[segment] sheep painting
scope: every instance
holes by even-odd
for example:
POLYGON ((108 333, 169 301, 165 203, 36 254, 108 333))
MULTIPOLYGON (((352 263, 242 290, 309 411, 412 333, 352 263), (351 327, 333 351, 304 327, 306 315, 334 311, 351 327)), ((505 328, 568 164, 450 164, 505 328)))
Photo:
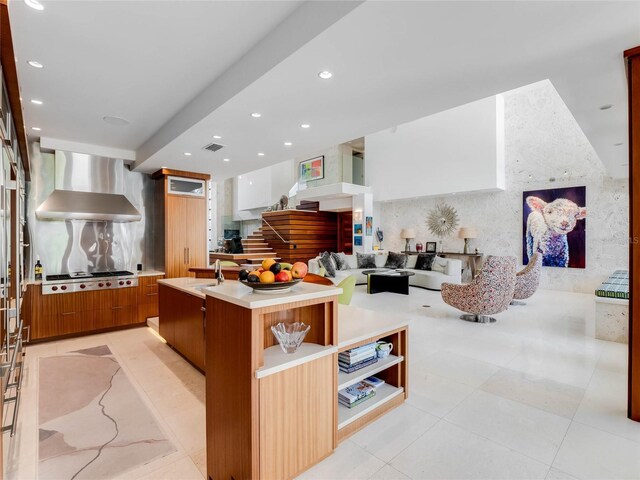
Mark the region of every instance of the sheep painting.
POLYGON ((543 255, 543 266, 585 268, 585 219, 587 214, 585 205, 585 187, 575 187, 563 189, 553 189, 534 192, 524 192, 524 252, 523 257, 526 264, 536 251, 543 255))

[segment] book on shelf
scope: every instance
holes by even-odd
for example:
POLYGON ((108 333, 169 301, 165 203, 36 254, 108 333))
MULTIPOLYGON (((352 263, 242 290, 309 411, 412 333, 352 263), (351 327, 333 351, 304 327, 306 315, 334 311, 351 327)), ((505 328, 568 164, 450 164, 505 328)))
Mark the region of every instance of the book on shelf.
POLYGON ((343 399, 339 399, 339 403, 347 407, 348 408, 353 408, 358 405, 370 399, 370 398, 375 396, 375 389, 372 393, 352 403, 346 403, 348 402, 341 400, 343 399))
POLYGON ((375 388, 363 382, 358 382, 343 389, 338 392, 338 398, 344 402, 347 402, 347 404, 352 404, 357 401, 368 396, 375 392, 375 388))
POLYGON ((339 363, 339 368, 341 372, 348 373, 352 373, 358 370, 373 364, 378 361, 378 357, 373 357, 368 360, 363 361, 353 365, 346 365, 340 362, 339 363))
POLYGON ((375 351, 376 345, 375 341, 371 343, 367 344, 344 351, 339 354, 340 355, 349 357, 354 356, 362 352, 374 349, 375 351))
POLYGON ((377 354, 376 350, 369 350, 357 355, 352 357, 338 356, 339 360, 346 364, 350 364, 352 365, 364 360, 368 359, 377 354))
POLYGON ((372 376, 363 380, 362 382, 375 388, 379 387, 385 383, 385 381, 377 377, 373 376, 372 376))

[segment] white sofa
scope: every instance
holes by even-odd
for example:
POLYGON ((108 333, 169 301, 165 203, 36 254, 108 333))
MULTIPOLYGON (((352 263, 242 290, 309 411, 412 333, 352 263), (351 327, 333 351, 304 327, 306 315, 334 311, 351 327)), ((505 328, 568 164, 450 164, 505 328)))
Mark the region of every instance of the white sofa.
MULTIPOLYGON (((415 286, 433 290, 441 290, 441 285, 445 283, 461 284, 462 261, 455 259, 443 258, 447 263, 445 273, 433 271, 415 269, 416 262, 418 257, 417 255, 408 255, 406 267, 402 270, 407 270, 416 273, 408 279, 410 286, 415 286)), ((367 284, 367 276, 361 272, 368 269, 358 269, 356 255, 346 255, 350 269, 346 270, 336 270, 336 276, 330 279, 335 285, 339 284, 342 280, 351 275, 356 275, 356 284, 367 284)), ((308 261, 309 272, 317 275, 320 271, 319 256, 308 261)), ((387 253, 375 254, 375 262, 377 268, 383 268, 387 259, 387 253)))

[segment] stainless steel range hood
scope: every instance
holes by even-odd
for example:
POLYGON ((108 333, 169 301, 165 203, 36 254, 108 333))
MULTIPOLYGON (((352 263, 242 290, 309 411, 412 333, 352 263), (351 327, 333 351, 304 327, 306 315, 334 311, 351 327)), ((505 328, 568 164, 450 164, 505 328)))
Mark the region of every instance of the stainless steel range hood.
POLYGON ((70 152, 55 151, 55 189, 51 194, 36 210, 37 219, 54 220, 76 220, 127 222, 141 221, 141 215, 124 194, 124 164, 123 160, 88 155, 70 152))

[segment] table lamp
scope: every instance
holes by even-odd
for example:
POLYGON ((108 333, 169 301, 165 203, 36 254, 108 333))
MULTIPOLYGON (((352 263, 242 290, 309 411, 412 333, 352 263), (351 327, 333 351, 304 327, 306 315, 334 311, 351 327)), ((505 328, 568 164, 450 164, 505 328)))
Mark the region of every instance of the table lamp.
POLYGON ((458 238, 464 239, 464 254, 469 254, 468 244, 469 246, 469 239, 473 239, 477 238, 478 234, 477 230, 473 227, 461 227, 458 234, 458 238))
POLYGON ((402 239, 406 239, 405 250, 406 251, 410 251, 410 240, 415 238, 416 237, 415 232, 413 229, 405 229, 403 228, 400 235, 402 239))

